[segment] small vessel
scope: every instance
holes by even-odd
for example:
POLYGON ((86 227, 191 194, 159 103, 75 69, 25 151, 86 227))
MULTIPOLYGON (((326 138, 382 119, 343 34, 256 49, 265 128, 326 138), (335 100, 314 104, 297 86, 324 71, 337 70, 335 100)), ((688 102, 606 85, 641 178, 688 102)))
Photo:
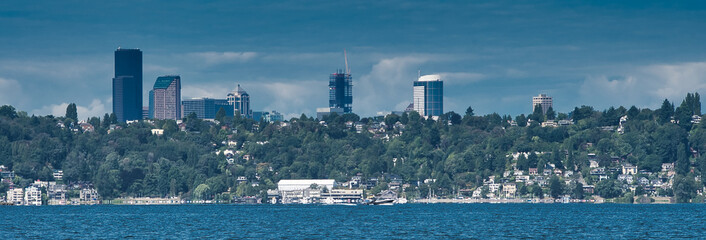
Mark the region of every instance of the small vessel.
POLYGON ((365 202, 364 205, 392 205, 394 204, 394 200, 392 199, 384 199, 380 200, 376 199, 371 200, 373 201, 365 202))

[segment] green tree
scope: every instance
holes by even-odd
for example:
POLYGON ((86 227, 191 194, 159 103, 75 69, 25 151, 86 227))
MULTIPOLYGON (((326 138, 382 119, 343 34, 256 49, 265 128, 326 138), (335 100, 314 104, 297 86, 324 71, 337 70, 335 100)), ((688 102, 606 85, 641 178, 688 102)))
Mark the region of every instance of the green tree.
POLYGON ((611 179, 609 179, 598 182, 595 187, 596 192, 602 197, 607 198, 612 198, 619 197, 622 193, 622 191, 619 185, 616 181, 611 179))
POLYGON ((563 194, 563 190, 564 188, 563 184, 560 180, 556 175, 555 175, 551 177, 549 184, 550 194, 552 197, 553 198, 558 198, 563 194))
POLYGON ((546 119, 549 120, 555 120, 556 116, 556 112, 554 110, 552 106, 550 106, 547 110, 545 114, 546 115, 546 119))
POLYGON ((576 183, 572 191, 572 198, 578 199, 582 199, 584 198, 584 194, 583 185, 581 182, 576 182, 576 183))
POLYGON ((211 188, 206 184, 199 184, 195 189, 193 193, 194 198, 200 200, 206 200, 210 199, 211 192, 211 188))
POLYGON ((225 109, 222 107, 220 107, 215 116, 215 120, 216 120, 222 123, 224 122, 226 115, 225 109))
POLYGON ((668 123, 671 119, 674 113, 674 105, 670 103, 667 99, 665 99, 662 104, 660 108, 660 109, 657 110, 657 119, 660 124, 668 123))
POLYGON ((674 180, 674 195, 678 203, 689 203, 692 198, 696 196, 697 187, 693 177, 683 176, 677 176, 674 180))
POLYGON ((76 104, 74 103, 69 103, 67 107, 65 117, 74 123, 78 121, 77 110, 76 104))

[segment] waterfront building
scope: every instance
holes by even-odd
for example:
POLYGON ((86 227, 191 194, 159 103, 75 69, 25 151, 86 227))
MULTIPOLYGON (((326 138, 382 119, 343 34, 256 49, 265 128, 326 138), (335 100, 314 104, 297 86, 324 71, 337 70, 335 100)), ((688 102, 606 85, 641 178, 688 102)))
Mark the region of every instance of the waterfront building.
POLYGON ((62 184, 57 184, 53 183, 55 184, 50 184, 47 188, 48 201, 48 205, 65 205, 67 204, 66 197, 66 185, 62 184))
POLYGON ((301 190, 309 188, 314 184, 321 188, 321 187, 325 187, 328 189, 333 189, 335 185, 335 179, 283 179, 278 182, 278 191, 282 191, 301 190))
POLYGON ((79 194, 79 204, 84 205, 91 205, 100 204, 99 199, 100 197, 96 189, 92 188, 85 188, 81 190, 79 194))
POLYGON ((115 52, 115 75, 112 80, 113 94, 113 110, 119 122, 123 122, 131 120, 141 120, 143 115, 142 85, 142 52, 138 49, 126 49, 118 48, 115 52))
POLYGON ((8 190, 6 193, 6 201, 15 205, 23 205, 24 201, 24 190, 21 188, 15 188, 8 190))
POLYGON ((418 112, 421 116, 428 117, 437 117, 443 114, 443 82, 439 75, 426 75, 419 77, 419 79, 413 83, 413 104, 414 110, 418 112))
MULTIPOLYGON (((241 88, 239 84, 238 84, 235 90, 227 95, 227 100, 230 105, 232 105, 233 110, 233 114, 239 114, 246 118, 252 118, 252 111, 250 108, 250 100, 249 95, 246 91, 241 88)), ((233 116, 235 115, 230 115, 233 116)))
POLYGON ((331 73, 329 80, 329 108, 339 108, 343 109, 343 113, 352 113, 352 78, 349 72, 344 73, 344 72, 340 70, 335 73, 331 73))
POLYGON ((40 189, 34 186, 30 186, 30 187, 25 188, 24 195, 24 204, 27 205, 31 205, 38 206, 42 205, 42 200, 41 193, 40 189))
POLYGON ((233 107, 227 102, 229 100, 223 99, 199 98, 182 101, 183 112, 183 116, 187 116, 192 113, 196 114, 197 118, 202 119, 214 119, 218 111, 222 108, 226 111, 226 116, 233 116, 233 107))
POLYGON ((174 120, 181 119, 181 85, 180 76, 176 75, 171 76, 161 76, 157 78, 153 88, 149 93, 149 118, 160 119, 172 119, 174 120))
POLYGON ((542 107, 542 110, 545 115, 547 111, 550 107, 553 107, 553 98, 548 96, 545 94, 539 94, 539 95, 532 98, 532 111, 534 112, 536 106, 539 105, 542 107))

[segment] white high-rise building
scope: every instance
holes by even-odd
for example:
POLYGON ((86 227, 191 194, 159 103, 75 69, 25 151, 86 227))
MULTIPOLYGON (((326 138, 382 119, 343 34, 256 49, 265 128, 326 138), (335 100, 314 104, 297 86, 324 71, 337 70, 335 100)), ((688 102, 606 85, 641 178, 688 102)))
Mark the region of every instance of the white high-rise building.
POLYGON ((437 117, 443 114, 443 82, 439 75, 426 75, 419 77, 418 81, 414 81, 413 86, 413 105, 414 111, 418 112, 422 116, 433 116, 437 117))
POLYGON ((539 95, 532 98, 532 111, 534 112, 536 105, 541 105, 543 113, 546 114, 547 110, 551 107, 553 107, 553 98, 548 96, 545 94, 539 94, 539 95))
POLYGON ((242 117, 252 118, 252 111, 250 108, 250 102, 249 95, 246 91, 241 88, 239 84, 238 84, 235 90, 227 95, 227 100, 229 104, 233 106, 234 114, 240 113, 242 117))

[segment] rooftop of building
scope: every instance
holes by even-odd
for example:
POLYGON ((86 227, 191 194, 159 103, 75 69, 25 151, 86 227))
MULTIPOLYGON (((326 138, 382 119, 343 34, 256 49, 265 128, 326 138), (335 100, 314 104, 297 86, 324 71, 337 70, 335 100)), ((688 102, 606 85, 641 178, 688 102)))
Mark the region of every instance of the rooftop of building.
POLYGON ((441 79, 440 75, 426 75, 419 77, 418 81, 441 81, 441 79))
POLYGON ((180 76, 176 75, 165 75, 167 76, 162 76, 158 77, 154 85, 154 89, 164 89, 168 88, 171 84, 171 83, 177 79, 180 79, 180 76))

